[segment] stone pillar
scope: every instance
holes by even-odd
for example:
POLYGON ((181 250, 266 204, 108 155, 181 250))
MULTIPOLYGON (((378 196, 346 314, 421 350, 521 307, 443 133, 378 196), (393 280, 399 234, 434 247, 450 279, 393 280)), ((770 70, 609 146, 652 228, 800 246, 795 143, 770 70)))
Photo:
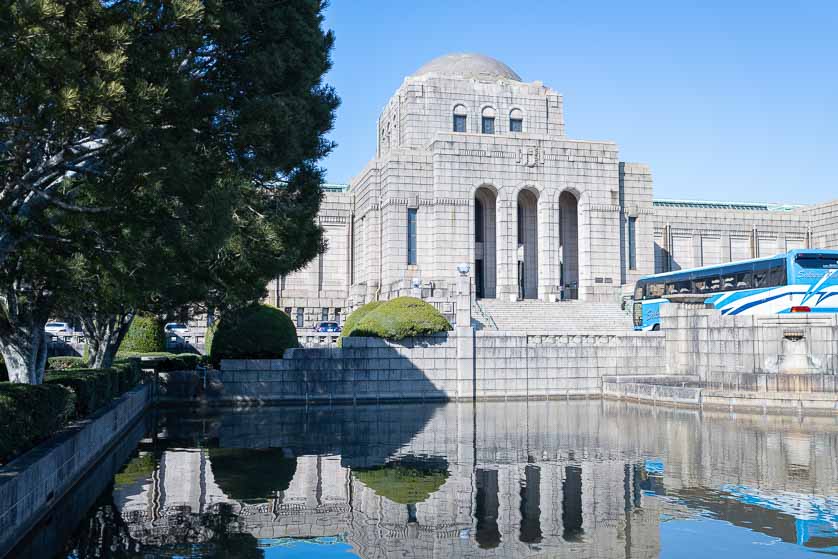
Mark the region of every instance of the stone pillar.
POLYGON ((471 279, 469 275, 460 274, 457 279, 456 314, 456 326, 455 331, 457 355, 457 392, 456 396, 458 400, 466 400, 473 399, 474 393, 475 351, 475 339, 474 330, 471 325, 471 279))

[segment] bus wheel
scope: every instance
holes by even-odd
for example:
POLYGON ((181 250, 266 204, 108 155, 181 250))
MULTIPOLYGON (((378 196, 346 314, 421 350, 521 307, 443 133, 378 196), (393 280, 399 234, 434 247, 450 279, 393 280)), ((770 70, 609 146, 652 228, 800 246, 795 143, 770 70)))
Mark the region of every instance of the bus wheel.
POLYGON ((660 329, 660 324, 658 323, 653 325, 652 331, 659 331, 660 329))

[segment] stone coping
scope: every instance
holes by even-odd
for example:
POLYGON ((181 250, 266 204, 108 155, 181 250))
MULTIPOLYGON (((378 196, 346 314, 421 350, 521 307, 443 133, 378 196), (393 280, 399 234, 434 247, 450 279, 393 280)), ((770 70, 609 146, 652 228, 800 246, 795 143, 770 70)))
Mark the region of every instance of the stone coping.
POLYGON ((606 336, 654 338, 664 338, 665 334, 661 331, 653 332, 629 330, 616 329, 614 330, 581 330, 569 332, 565 331, 534 330, 512 331, 480 330, 475 331, 475 336, 486 337, 513 337, 536 336, 606 336))
POLYGON ((715 410, 806 415, 827 415, 838 414, 838 394, 817 392, 743 391, 722 390, 716 387, 678 386, 673 377, 659 379, 661 383, 639 382, 621 382, 613 377, 603 378, 602 393, 603 398, 651 403, 676 407, 690 407, 715 410))

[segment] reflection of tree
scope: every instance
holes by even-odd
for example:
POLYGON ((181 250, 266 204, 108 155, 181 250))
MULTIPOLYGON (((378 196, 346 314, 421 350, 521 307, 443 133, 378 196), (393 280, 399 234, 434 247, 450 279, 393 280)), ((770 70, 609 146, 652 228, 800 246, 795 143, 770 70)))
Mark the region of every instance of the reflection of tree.
POLYGON ((428 457, 406 456, 381 466, 353 470, 353 476, 377 494, 395 503, 407 505, 414 505, 424 501, 441 487, 449 476, 447 460, 437 457, 428 457))
POLYGON ((160 527, 145 528, 127 524, 113 503, 111 493, 107 492, 97 503, 67 543, 63 556, 85 559, 101 558, 103 550, 108 550, 107 556, 115 559, 147 557, 169 558, 198 556, 209 559, 261 559, 265 556, 253 535, 245 531, 240 519, 229 505, 218 506, 212 513, 198 514, 183 512, 166 518, 160 527), (150 540, 155 543, 144 543, 150 540))
POLYGON ((241 501, 256 500, 267 500, 279 491, 284 491, 288 489, 296 471, 297 462, 295 458, 287 458, 281 449, 273 448, 250 449, 210 448, 209 454, 212 471, 216 483, 228 498, 241 501))

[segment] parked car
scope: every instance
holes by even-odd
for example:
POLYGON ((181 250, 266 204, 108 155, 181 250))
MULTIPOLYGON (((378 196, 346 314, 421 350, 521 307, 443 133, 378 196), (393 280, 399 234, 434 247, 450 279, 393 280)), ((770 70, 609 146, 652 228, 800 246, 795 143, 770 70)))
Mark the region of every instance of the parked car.
POLYGON ((189 328, 186 324, 172 322, 165 324, 164 328, 165 332, 169 333, 178 334, 182 334, 188 332, 189 328))
POLYGON ((44 329, 46 333, 56 336, 61 335, 69 335, 73 333, 73 330, 68 323, 64 322, 53 321, 45 324, 45 328, 44 329))
POLYGON ((326 333, 339 333, 341 330, 339 323, 335 322, 319 322, 315 327, 315 332, 326 333))

